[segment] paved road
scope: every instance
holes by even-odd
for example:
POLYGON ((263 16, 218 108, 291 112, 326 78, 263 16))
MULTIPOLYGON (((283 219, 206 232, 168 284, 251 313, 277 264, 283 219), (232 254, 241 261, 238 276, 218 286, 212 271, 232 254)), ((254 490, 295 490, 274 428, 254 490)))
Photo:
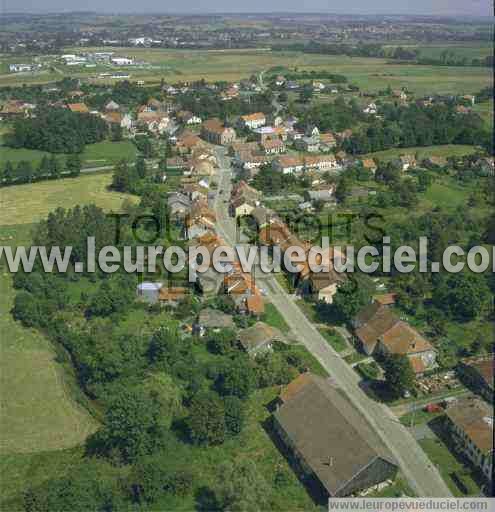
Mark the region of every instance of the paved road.
MULTIPOLYGON (((364 415, 397 460, 404 475, 418 495, 424 497, 438 497, 451 496, 450 491, 433 465, 405 427, 400 424, 389 408, 370 399, 359 386, 360 378, 326 341, 302 312, 293 299, 279 284, 273 275, 264 281, 269 292, 270 300, 282 315, 294 334, 323 366, 332 378, 347 394, 352 403, 364 415)), ((218 154, 220 167, 218 188, 223 191, 222 195, 218 195, 214 205, 217 216, 217 230, 227 243, 233 244, 235 231, 234 222, 228 215, 227 206, 223 201, 229 197, 231 186, 231 170, 229 161, 224 155, 223 150, 219 149, 218 154)))

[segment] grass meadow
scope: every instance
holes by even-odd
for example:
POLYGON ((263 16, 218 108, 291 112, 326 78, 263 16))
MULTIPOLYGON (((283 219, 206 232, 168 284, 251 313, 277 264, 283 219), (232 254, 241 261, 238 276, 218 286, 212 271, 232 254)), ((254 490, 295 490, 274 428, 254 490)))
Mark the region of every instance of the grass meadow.
MULTIPOLYGON (((105 141, 93 144, 87 145, 81 156, 83 167, 96 167, 112 165, 122 159, 134 160, 137 154, 137 148, 131 141, 127 141, 115 142, 105 141)), ((44 156, 51 156, 49 152, 21 148, 19 149, 2 146, 0 149, 0 167, 3 167, 8 160, 15 165, 21 161, 30 161, 34 166, 38 165, 44 156)), ((67 156, 62 154, 55 156, 62 160, 67 156)))
POLYGON ((134 196, 107 190, 112 178, 110 173, 92 173, 74 178, 68 178, 0 188, 0 202, 2 206, 0 216, 0 225, 30 224, 45 218, 49 212, 59 207, 70 208, 76 205, 94 204, 108 211, 119 211, 125 200, 137 200, 134 196))

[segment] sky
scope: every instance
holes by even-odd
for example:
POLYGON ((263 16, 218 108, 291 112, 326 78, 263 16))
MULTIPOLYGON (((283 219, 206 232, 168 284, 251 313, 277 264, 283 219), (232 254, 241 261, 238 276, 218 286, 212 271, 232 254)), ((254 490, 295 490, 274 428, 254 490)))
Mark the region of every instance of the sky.
POLYGON ((339 0, 270 0, 210 0, 206 2, 195 0, 182 0, 178 3, 166 0, 100 0, 0 0, 0 7, 7 12, 39 12, 88 11, 124 13, 190 13, 251 12, 324 12, 342 14, 408 14, 469 16, 493 16, 493 0, 339 0))

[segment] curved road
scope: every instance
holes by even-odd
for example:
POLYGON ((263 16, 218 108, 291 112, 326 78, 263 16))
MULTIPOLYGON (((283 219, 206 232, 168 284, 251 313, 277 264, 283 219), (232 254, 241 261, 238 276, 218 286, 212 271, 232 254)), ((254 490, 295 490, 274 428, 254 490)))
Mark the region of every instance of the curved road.
MULTIPOLYGON (((269 292, 270 300, 282 315, 292 331, 327 371, 334 381, 344 390, 355 407, 364 415, 397 460, 403 474, 419 497, 450 497, 452 494, 436 469, 418 444, 408 431, 397 419, 388 407, 369 398, 359 386, 360 379, 356 372, 351 368, 325 340, 296 304, 294 300, 279 284, 272 274, 263 278, 269 292)), ((228 213, 228 205, 222 201, 230 197, 232 173, 230 161, 226 156, 223 148, 217 148, 217 155, 219 162, 219 179, 218 188, 223 194, 216 196, 214 206, 217 217, 216 229, 228 244, 235 244, 235 223, 228 213)))

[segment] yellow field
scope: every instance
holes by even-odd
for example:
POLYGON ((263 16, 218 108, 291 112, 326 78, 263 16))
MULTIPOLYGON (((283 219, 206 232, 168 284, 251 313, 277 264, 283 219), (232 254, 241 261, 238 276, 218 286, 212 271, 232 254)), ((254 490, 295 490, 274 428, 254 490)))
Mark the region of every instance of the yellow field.
POLYGON ((23 185, 0 188, 0 225, 29 224, 36 222, 46 217, 49 212, 59 207, 70 208, 75 206, 93 203, 107 211, 119 211, 126 199, 137 201, 136 197, 131 195, 108 191, 107 187, 111 182, 111 174, 96 173, 84 175, 76 178, 69 178, 23 185))

